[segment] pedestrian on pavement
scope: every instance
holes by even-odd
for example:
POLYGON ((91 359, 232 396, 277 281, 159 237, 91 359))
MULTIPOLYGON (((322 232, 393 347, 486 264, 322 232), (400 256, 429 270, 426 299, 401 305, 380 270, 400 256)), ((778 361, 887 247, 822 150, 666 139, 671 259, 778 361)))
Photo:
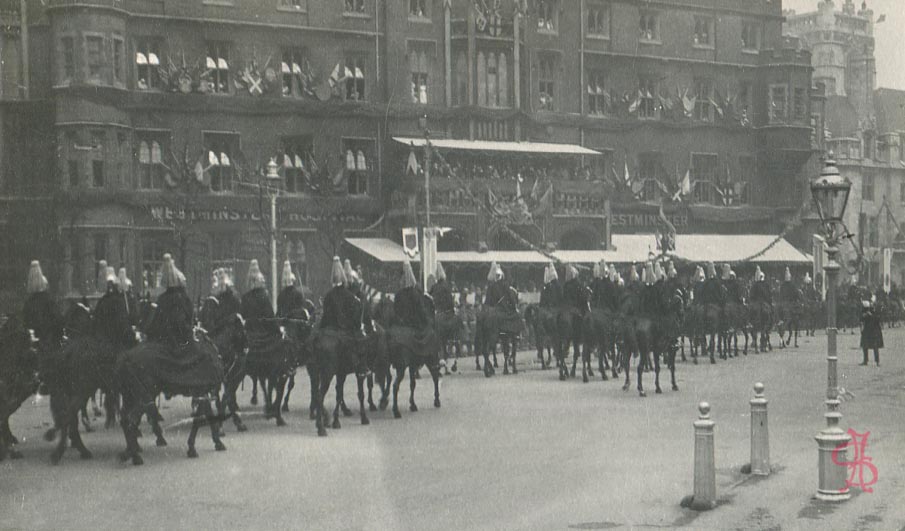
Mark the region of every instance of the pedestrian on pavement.
POLYGON ((861 336, 860 343, 863 353, 863 362, 859 365, 868 366, 868 350, 872 349, 874 353, 874 359, 877 366, 880 366, 879 355, 879 349, 884 347, 882 331, 880 320, 876 306, 872 300, 862 300, 861 325, 861 336))

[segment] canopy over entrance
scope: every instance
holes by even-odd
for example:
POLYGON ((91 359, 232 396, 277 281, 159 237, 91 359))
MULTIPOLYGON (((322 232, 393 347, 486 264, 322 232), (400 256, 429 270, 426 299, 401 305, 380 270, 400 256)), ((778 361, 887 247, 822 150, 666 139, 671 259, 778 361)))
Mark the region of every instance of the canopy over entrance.
MULTIPOLYGON (((734 263, 744 260, 757 264, 800 265, 810 264, 811 260, 784 239, 776 240, 776 236, 755 234, 735 235, 693 234, 679 234, 677 238, 676 251, 670 254, 678 259, 691 262, 727 262, 734 263), (773 245, 759 256, 748 259, 753 255, 761 252, 773 243, 773 245)), ((593 264, 604 258, 608 263, 627 264, 646 261, 650 256, 659 254, 654 236, 641 234, 613 234, 613 250, 579 250, 557 251, 551 254, 565 263, 593 264)), ((489 264, 494 261, 503 264, 545 264, 550 259, 536 251, 453 251, 449 252, 438 252, 438 260, 445 264, 489 264)), ((388 263, 398 263, 404 261, 405 253, 401 246, 389 239, 373 238, 347 238, 346 242, 381 262, 388 263)), ((417 257, 411 261, 418 261, 417 257)))
MULTIPOLYGON (((449 150, 518 153, 533 155, 579 155, 592 156, 601 155, 601 153, 578 145, 549 143, 529 142, 495 141, 448 139, 430 139, 432 148, 449 150)), ((392 137, 397 142, 407 146, 424 147, 427 141, 423 138, 407 137, 392 137)))

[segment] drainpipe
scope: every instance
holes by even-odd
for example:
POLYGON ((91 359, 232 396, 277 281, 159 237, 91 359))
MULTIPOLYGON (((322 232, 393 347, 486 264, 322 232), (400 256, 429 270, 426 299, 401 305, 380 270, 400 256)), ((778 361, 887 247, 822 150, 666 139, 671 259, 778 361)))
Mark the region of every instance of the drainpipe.
POLYGON ((29 80, 30 76, 29 53, 29 38, 27 8, 27 0, 20 0, 20 38, 22 69, 22 80, 21 87, 23 98, 28 100, 30 96, 30 92, 29 88, 30 84, 29 80))

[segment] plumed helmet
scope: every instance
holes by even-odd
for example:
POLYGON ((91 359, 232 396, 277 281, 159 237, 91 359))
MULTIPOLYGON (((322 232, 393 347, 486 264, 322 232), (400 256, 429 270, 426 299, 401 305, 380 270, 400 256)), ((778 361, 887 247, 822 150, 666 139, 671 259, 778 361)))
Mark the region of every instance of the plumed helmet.
POLYGON ((722 276, 722 280, 728 280, 730 277, 731 269, 728 263, 724 263, 723 265, 722 263, 722 272, 721 270, 722 276))
POLYGON ((643 277, 647 277, 642 279, 645 284, 652 284, 656 282, 657 278, 653 263, 649 261, 645 263, 643 271, 643 277))
POLYGON ((107 285, 112 284, 119 287, 120 286, 120 282, 116 272, 115 268, 109 265, 106 269, 106 281, 107 285))
POLYGON ((96 290, 99 292, 104 292, 106 289, 106 282, 107 284, 106 276, 107 260, 100 260, 98 263, 98 274, 96 286, 96 290))
POLYGON ((664 280, 665 276, 665 273, 660 263, 661 262, 654 262, 653 267, 654 281, 664 280))
POLYGON ((340 259, 338 256, 334 256, 333 259, 331 274, 331 283, 333 287, 345 285, 346 279, 340 259))
POLYGON ((231 269, 227 268, 223 268, 219 270, 219 280, 220 288, 223 292, 228 288, 234 286, 234 283, 231 269))
POLYGON ((616 281, 617 285, 621 287, 624 286, 625 282, 622 276, 617 273, 615 283, 616 281))
POLYGON ((708 262, 706 268, 706 272, 707 278, 716 278, 716 270, 715 266, 712 262, 708 262))
POLYGON ((410 263, 407 258, 403 263, 403 280, 402 278, 403 287, 406 288, 415 287, 417 284, 417 282, 410 263))
POLYGON ((577 276, 577 272, 571 264, 567 264, 565 268, 565 281, 567 282, 576 278, 577 276))
POLYGON ((737 277, 736 273, 734 270, 730 270, 730 279, 736 279, 737 277))
POLYGON ((262 288, 266 287, 266 280, 261 270, 258 262, 256 259, 252 259, 247 274, 246 281, 247 289, 251 290, 252 289, 262 288))
POLYGON ((185 287, 185 277, 177 268, 171 254, 165 253, 163 259, 163 265, 161 273, 161 287, 165 289, 179 287, 185 287))
POLYGON ((696 269, 695 276, 695 280, 698 282, 703 282, 706 278, 703 268, 701 266, 697 266, 696 269))
POLYGON ((669 278, 673 279, 677 277, 677 271, 672 261, 668 262, 667 270, 667 274, 669 278))
POLYGON ((499 279, 496 278, 496 271, 498 267, 496 261, 493 261, 490 266, 489 271, 487 278, 487 282, 492 282, 499 279))
POLYGON ((593 276, 595 279, 601 277, 601 268, 599 263, 595 263, 593 267, 593 276))
POLYGON ((221 293, 222 289, 221 284, 221 268, 217 268, 212 272, 211 281, 211 294, 215 295, 221 293))
POLYGON ((118 272, 118 278, 120 287, 124 290, 131 290, 133 285, 131 280, 128 278, 127 271, 125 267, 121 267, 118 272))
POLYGON ((436 265, 436 269, 435 276, 437 281, 445 281, 447 278, 445 271, 441 263, 438 261, 436 265))
POLYGON ((348 274, 347 281, 348 281, 350 286, 357 286, 361 283, 361 279, 359 274, 358 273, 358 272, 353 270, 349 275, 348 274))
POLYGON ((494 276, 497 281, 503 280, 504 276, 505 276, 502 268, 500 265, 496 265, 494 276))
POLYGON ((812 282, 812 279, 809 273, 806 272, 804 279, 804 283, 809 284, 812 282))
POLYGON ((352 275, 354 271, 352 268, 351 263, 349 259, 345 259, 343 265, 343 271, 346 278, 347 283, 351 283, 352 279, 352 275))
POLYGON ((785 269, 784 276, 784 280, 788 282, 792 280, 791 272, 790 271, 789 267, 786 267, 785 269))
POLYGON ((610 281, 615 282, 617 281, 619 276, 617 271, 615 267, 615 265, 611 264, 609 266, 608 272, 610 281))
POLYGON ((283 264, 282 274, 281 279, 281 287, 285 288, 288 287, 294 286, 295 282, 295 276, 292 270, 291 264, 289 260, 285 260, 283 264))
POLYGON ((48 288, 48 283, 46 278, 43 274, 40 264, 38 260, 33 260, 30 264, 26 283, 27 293, 31 294, 46 291, 48 288))
POLYGON ((636 265, 632 263, 632 265, 629 272, 629 281, 633 283, 639 281, 639 277, 636 265))
POLYGON ((554 265, 551 261, 546 267, 544 276, 544 280, 545 284, 552 282, 558 279, 558 275, 554 265))
POLYGON ((759 266, 757 266, 755 273, 755 281, 764 281, 765 279, 765 275, 763 271, 761 270, 759 266))

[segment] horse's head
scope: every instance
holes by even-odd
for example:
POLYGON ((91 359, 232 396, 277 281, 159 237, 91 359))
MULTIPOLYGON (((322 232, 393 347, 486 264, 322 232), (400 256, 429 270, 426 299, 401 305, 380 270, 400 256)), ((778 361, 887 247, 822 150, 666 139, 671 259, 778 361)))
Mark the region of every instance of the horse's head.
POLYGON ((29 374, 34 374, 37 369, 37 357, 35 353, 35 341, 31 332, 27 329, 19 316, 11 315, 0 327, 0 376, 4 373, 18 371, 29 374))

